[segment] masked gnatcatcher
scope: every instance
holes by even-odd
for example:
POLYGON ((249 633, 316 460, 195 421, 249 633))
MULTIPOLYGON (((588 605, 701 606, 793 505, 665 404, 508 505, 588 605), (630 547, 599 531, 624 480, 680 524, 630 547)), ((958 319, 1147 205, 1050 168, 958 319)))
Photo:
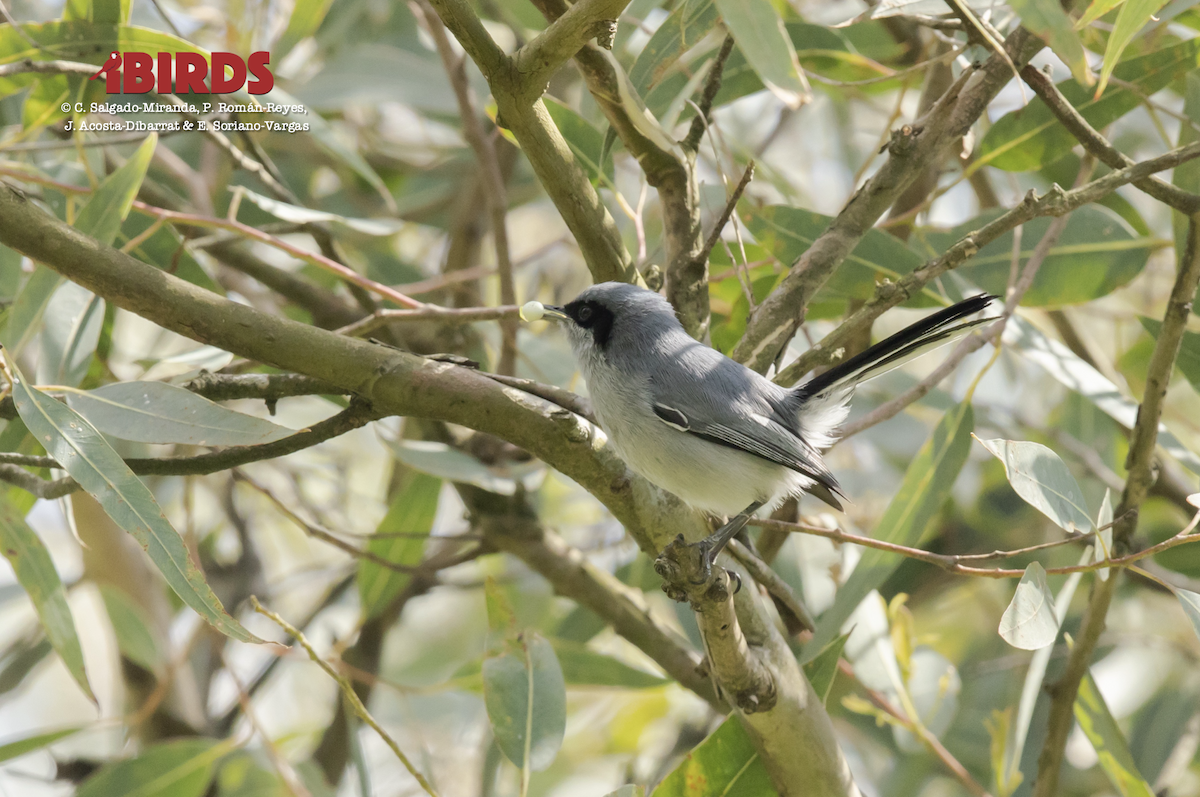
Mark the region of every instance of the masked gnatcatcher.
POLYGON ((993 318, 960 321, 984 309, 995 297, 983 294, 938 311, 793 389, 786 389, 687 335, 667 300, 653 291, 623 283, 608 282, 592 286, 562 308, 529 303, 522 314, 530 321, 543 316, 562 321, 586 382, 597 419, 617 453, 637 473, 698 509, 732 518, 707 540, 706 571, 725 544, 764 506, 772 507, 804 491, 841 510, 841 487, 820 454, 835 442, 855 386, 937 346, 951 342, 993 318))

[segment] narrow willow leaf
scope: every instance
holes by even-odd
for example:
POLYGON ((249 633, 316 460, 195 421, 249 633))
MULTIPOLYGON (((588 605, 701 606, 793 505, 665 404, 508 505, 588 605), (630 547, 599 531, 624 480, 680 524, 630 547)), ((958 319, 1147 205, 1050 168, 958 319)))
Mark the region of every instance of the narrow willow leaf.
POLYGON ((611 158, 605 158, 603 153, 604 143, 604 135, 581 116, 570 108, 548 97, 544 101, 547 111, 575 156, 576 160, 591 180, 595 183, 603 176, 611 182, 614 178, 615 168, 611 158))
POLYGON ((1004 466, 1006 475, 1012 487, 1023 499, 1050 519, 1061 528, 1069 532, 1090 530, 1093 526, 1081 489, 1061 458, 1048 447, 1034 442, 994 439, 980 441, 987 450, 999 459, 1004 466))
POLYGON ((332 4, 332 0, 297 0, 290 15, 287 27, 279 40, 272 49, 272 56, 282 61, 295 45, 316 32, 332 4))
POLYGON ((777 792, 758 753, 738 716, 734 715, 728 718, 699 745, 688 754, 683 760, 653 791, 651 797, 695 797, 699 795, 736 795, 740 797, 777 797, 777 792))
MULTIPOLYGON (((1116 212, 1104 207, 1084 206, 1069 216, 1066 227, 1048 252, 1021 304, 1028 307, 1058 307, 1086 302, 1109 294, 1130 282, 1142 272, 1151 254, 1165 243, 1159 238, 1136 235, 1116 212)), ((1004 295, 1014 255, 1014 233, 1008 232, 983 247, 958 270, 967 280, 985 290, 1004 295)), ((997 218, 1002 211, 990 210, 948 231, 930 233, 926 238, 935 251, 944 251, 955 242, 997 218)), ((1017 255, 1022 268, 1027 264, 1050 227, 1050 219, 1041 217, 1024 225, 1017 255)))
POLYGON ((245 188, 238 187, 244 198, 268 213, 282 220, 300 224, 308 224, 318 222, 327 222, 370 236, 392 236, 405 227, 407 223, 401 220, 355 218, 298 206, 267 197, 245 188))
POLYGON ((10 310, 2 342, 5 348, 15 356, 20 354, 29 340, 33 338, 40 329, 40 321, 48 303, 63 279, 60 275, 41 265, 37 265, 34 271, 19 291, 10 310))
POLYGON ((40 749, 46 746, 76 733, 83 729, 83 725, 37 734, 29 737, 0 744, 0 763, 10 760, 40 749))
POLYGON ((86 675, 81 647, 62 583, 45 546, 25 522, 22 513, 16 510, 5 494, 0 494, 0 550, 13 568, 18 581, 27 593, 37 613, 44 632, 72 676, 91 701, 97 702, 86 675))
POLYGON ((131 208, 143 181, 157 142, 157 134, 152 131, 129 159, 129 160, 103 180, 80 211, 74 225, 79 230, 104 244, 111 245, 115 239, 123 221, 131 208))
POLYGON ((53 649, 49 641, 39 633, 35 638, 19 640, 9 647, 0 658, 0 695, 6 694, 19 686, 30 673, 49 656, 53 649))
POLYGON ((558 753, 565 732, 566 702, 564 675, 553 648, 547 640, 533 633, 523 634, 501 654, 485 660, 482 673, 486 708, 498 746, 515 766, 523 769, 528 755, 528 767, 534 771, 541 771, 549 767, 558 753))
POLYGON ((645 797, 646 793, 646 787, 638 784, 626 784, 604 796, 606 797, 645 797))
MULTIPOLYGON (((1063 344, 1049 338, 1034 326, 1018 316, 1013 316, 1005 329, 1003 343, 1018 351, 1026 358, 1036 364, 1065 386, 1075 391, 1127 429, 1132 429, 1137 419, 1138 402, 1122 395, 1119 388, 1089 364, 1082 360, 1063 344)), ((1160 423, 1158 433, 1158 445, 1194 473, 1200 474, 1200 458, 1183 444, 1164 424, 1160 423)))
POLYGON ((779 14, 768 0, 715 0, 722 18, 744 55, 767 87, 786 105, 794 110, 808 100, 811 95, 801 73, 795 49, 779 14))
POLYGON ((1092 0, 1086 11, 1076 24, 1077 29, 1082 29, 1110 11, 1126 0, 1092 0))
POLYGON ((1022 25, 1047 42, 1056 55, 1069 66, 1075 79, 1086 86, 1095 82, 1086 60, 1084 49, 1071 19, 1059 4, 1040 0, 1014 0, 1010 4, 1013 9, 1021 18, 1022 25))
POLYGON ((1200 594, 1186 590, 1177 588, 1176 594, 1183 608, 1185 613, 1192 624, 1197 636, 1200 636, 1200 594))
POLYGON ((805 674, 817 695, 825 703, 836 677, 840 657, 850 634, 846 633, 840 635, 830 642, 814 657, 803 665, 805 674))
POLYGON ((1096 89, 1096 97, 1101 96, 1114 69, 1125 49, 1133 38, 1151 18, 1153 14, 1166 5, 1166 0, 1126 0, 1121 8, 1106 47, 1099 83, 1096 89))
MULTIPOLYGON (((437 510, 441 480, 422 473, 413 473, 402 489, 397 492, 387 512, 367 546, 368 551, 388 561, 404 567, 415 567, 422 559, 437 510)), ((372 618, 383 612, 411 581, 411 574, 387 568, 364 557, 359 561, 357 577, 360 599, 365 617, 372 618)))
POLYGON ((1084 674, 1074 706, 1074 713, 1077 721, 1098 755, 1100 764, 1113 786, 1122 797, 1154 797, 1153 791, 1138 771, 1125 739, 1090 674, 1084 674))
POLYGON ((134 758, 105 765, 79 787, 75 797, 174 797, 203 797, 213 777, 215 763, 233 747, 230 742, 219 743, 215 740, 202 738, 173 741, 154 745, 134 758))
POLYGON ((1054 597, 1048 585, 1044 568, 1036 561, 1028 565, 1009 605, 1001 618, 999 633, 1004 640, 1016 648, 1027 650, 1037 650, 1053 643, 1057 635, 1060 622, 1054 611, 1054 597))
POLYGON ((649 91, 686 52, 700 42, 718 22, 718 12, 713 0, 686 0, 673 8, 668 16, 655 31, 639 54, 629 72, 630 81, 641 96, 646 97, 649 91))
MULTIPOLYGON (((1185 76, 1183 86, 1184 101, 1183 114, 1188 120, 1200 119, 1200 70, 1193 70, 1185 76)), ((1176 167, 1173 172, 1172 184, 1188 192, 1200 193, 1200 159, 1192 159, 1176 167)), ((1175 245, 1177 257, 1182 257, 1186 247, 1188 220, 1184 214, 1174 211, 1172 215, 1175 245)), ((1200 133, 1191 124, 1182 124, 1176 145, 1181 147, 1200 139, 1200 133)), ((1192 310, 1194 314, 1200 314, 1200 301, 1194 301, 1192 310)))
POLYGON ((64 282, 55 292, 46 306, 41 336, 41 354, 36 370, 39 383, 76 387, 86 375, 102 331, 105 312, 105 301, 74 282, 64 282))
MULTIPOLYGON (((1114 85, 1097 100, 1089 88, 1072 79, 1057 85, 1063 95, 1093 127, 1101 130, 1142 103, 1142 96, 1153 94, 1200 65, 1200 40, 1193 39, 1153 51, 1146 55, 1123 62, 1114 69, 1112 74, 1133 86, 1114 85)), ((1034 99, 1028 105, 997 120, 980 144, 980 156, 971 167, 978 168, 988 164, 1007 171, 1028 171, 1051 163, 1071 151, 1077 142, 1040 99, 1034 99)))
POLYGON ((191 559, 182 538, 170 525, 151 492, 133 473, 97 430, 82 416, 28 384, 11 360, 9 365, 16 377, 12 392, 18 412, 32 434, 70 475, 99 502, 109 516, 140 543, 178 596, 218 630, 234 639, 247 642, 261 642, 228 614, 191 559))
POLYGON ((551 639, 552 644, 562 669, 565 682, 577 686, 607 686, 639 689, 663 686, 670 682, 659 676, 633 667, 617 659, 592 650, 582 643, 559 639, 551 639))
MULTIPOLYGON (((953 485, 968 455, 974 418, 970 403, 963 402, 950 408, 910 463, 900 488, 887 507, 872 536, 877 539, 908 546, 919 547, 941 506, 949 496, 953 485)), ((840 633, 842 626, 866 596, 881 585, 904 559, 899 555, 872 548, 865 551, 846 583, 839 589, 833 606, 821 615, 814 637, 806 644, 802 658, 808 662, 840 633)))
POLYGON ((125 591, 111 584, 99 584, 100 592, 122 656, 151 673, 160 673, 166 662, 145 611, 125 591))
MULTIPOLYGON (((516 638, 516 615, 504 591, 491 575, 484 580, 486 609, 489 628, 489 633, 505 640, 512 640, 516 638)), ((493 638, 489 643, 494 646, 500 641, 493 638)))
POLYGON ((294 431, 271 422, 229 409, 178 386, 152 381, 116 382, 87 392, 67 393, 67 404, 101 432, 122 439, 146 443, 209 446, 242 446, 272 442, 293 435, 294 431))

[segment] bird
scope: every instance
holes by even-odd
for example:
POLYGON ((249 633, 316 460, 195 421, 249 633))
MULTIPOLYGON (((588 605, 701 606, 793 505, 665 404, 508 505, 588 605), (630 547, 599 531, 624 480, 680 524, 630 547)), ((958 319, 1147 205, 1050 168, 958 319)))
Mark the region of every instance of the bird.
POLYGON ((938 346, 951 342, 995 318, 963 320, 984 310, 996 297, 987 293, 971 297, 929 315, 790 390, 779 385, 687 334, 670 303, 657 292, 628 283, 607 282, 594 285, 563 306, 528 303, 522 313, 529 321, 542 316, 561 323, 587 386, 595 416, 614 450, 633 471, 697 509, 730 520, 704 541, 706 572, 725 545, 763 507, 771 509, 791 497, 807 493, 842 511, 845 493, 821 455, 836 442, 856 386, 938 346))

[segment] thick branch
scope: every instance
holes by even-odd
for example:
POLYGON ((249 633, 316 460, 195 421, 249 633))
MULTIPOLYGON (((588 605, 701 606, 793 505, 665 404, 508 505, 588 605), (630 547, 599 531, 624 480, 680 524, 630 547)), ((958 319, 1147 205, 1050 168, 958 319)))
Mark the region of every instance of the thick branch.
MULTIPOLYGON (((302 372, 365 397, 380 412, 443 420, 495 435, 534 454, 580 484, 606 505, 645 551, 656 552, 678 532, 698 540, 708 533, 698 514, 630 472, 606 445, 601 431, 567 410, 468 369, 337 335, 229 301, 92 240, 38 208, 11 185, 0 183, 0 242, 44 264, 125 309, 186 336, 283 369, 302 372)), ((743 634, 775 678, 776 708, 743 717, 781 795, 857 795, 847 764, 838 749, 830 720, 754 590, 742 590, 734 600, 743 634)))
POLYGON ((637 281, 636 271, 613 219, 540 100, 530 103, 522 100, 523 82, 510 66, 511 61, 497 46, 465 0, 430 0, 442 21, 469 54, 488 80, 498 107, 498 124, 512 130, 535 173, 574 236, 595 281, 637 281))
POLYGON ((611 31, 615 30, 617 20, 630 0, 580 0, 555 20, 538 36, 518 50, 512 57, 513 67, 525 89, 525 94, 530 102, 540 97, 553 74, 593 38, 608 36, 611 42, 611 31))
MULTIPOLYGON (((1131 439, 1126 465, 1128 476, 1113 531, 1114 546, 1119 553, 1127 550, 1137 525, 1138 511, 1156 478, 1155 449, 1162 406, 1200 279, 1200 212, 1190 217, 1185 251, 1181 253, 1176 278, 1148 369, 1145 390, 1131 439)), ((1035 797, 1050 797, 1058 793, 1058 780, 1068 734, 1073 724, 1073 709, 1080 683, 1088 669, 1099 638, 1105 627, 1107 612, 1116 588, 1116 577, 1094 580, 1088 606, 1063 674, 1053 687, 1047 734, 1038 762, 1038 777, 1034 790, 1035 797)))

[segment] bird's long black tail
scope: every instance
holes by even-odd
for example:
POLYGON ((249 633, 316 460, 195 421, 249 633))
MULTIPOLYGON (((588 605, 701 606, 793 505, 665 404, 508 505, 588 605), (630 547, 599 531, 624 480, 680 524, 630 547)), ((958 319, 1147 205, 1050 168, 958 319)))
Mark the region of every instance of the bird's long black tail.
POLYGON ((859 354, 831 368, 796 388, 792 398, 799 403, 809 398, 843 388, 848 388, 886 372, 932 349, 954 341, 978 326, 995 320, 991 317, 955 324, 961 319, 981 311, 997 296, 983 294, 960 302, 930 315, 870 347, 859 354))

